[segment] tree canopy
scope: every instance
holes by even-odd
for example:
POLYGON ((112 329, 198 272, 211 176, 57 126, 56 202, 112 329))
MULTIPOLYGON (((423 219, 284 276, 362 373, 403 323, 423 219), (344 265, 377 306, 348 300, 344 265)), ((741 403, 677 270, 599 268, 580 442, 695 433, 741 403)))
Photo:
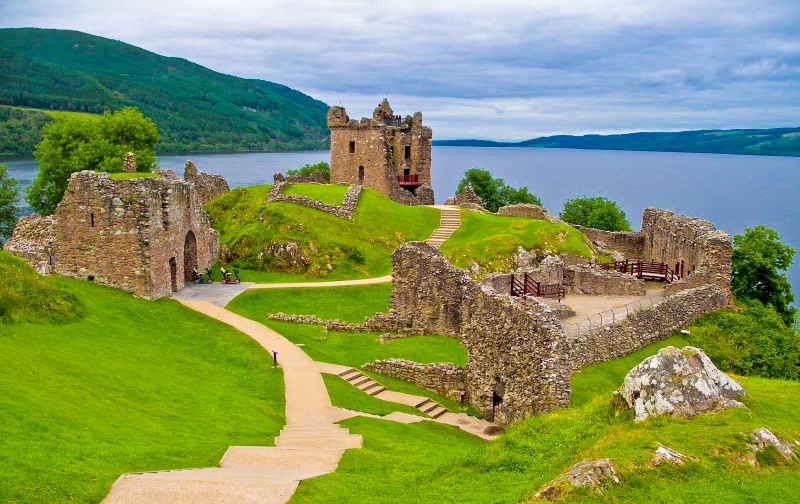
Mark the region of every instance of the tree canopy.
POLYGON ((580 225, 586 227, 611 231, 631 231, 631 224, 627 219, 624 211, 619 208, 616 202, 604 197, 588 197, 584 195, 566 201, 560 214, 561 219, 572 224, 580 225))
POLYGON ((7 168, 5 164, 0 164, 0 243, 12 235, 12 233, 19 214, 19 209, 16 204, 20 191, 20 183, 16 180, 8 176, 7 168))
POLYGON ((97 121, 85 121, 62 117, 44 127, 44 140, 37 146, 34 154, 39 164, 39 171, 31 186, 26 189, 26 200, 35 211, 45 215, 52 214, 63 196, 70 176, 74 171, 93 170, 111 172, 121 172, 124 155, 130 151, 136 155, 137 171, 149 172, 158 166, 154 148, 158 140, 158 134, 155 124, 134 108, 126 108, 114 113, 107 112, 97 121))
POLYGON ((500 207, 512 204, 523 203, 529 203, 541 206, 541 200, 537 197, 529 192, 527 186, 517 189, 507 185, 502 178, 494 178, 488 170, 477 168, 471 168, 465 171, 464 175, 458 184, 456 193, 460 193, 468 184, 482 200, 484 208, 492 212, 497 212, 500 207))
POLYGON ((756 300, 763 304, 772 306, 788 326, 793 324, 797 310, 789 305, 795 300, 784 271, 792 264, 795 251, 792 247, 782 244, 778 232, 770 228, 760 225, 753 228, 745 228, 744 235, 735 235, 732 262, 732 277, 731 290, 736 297, 743 300, 756 300))

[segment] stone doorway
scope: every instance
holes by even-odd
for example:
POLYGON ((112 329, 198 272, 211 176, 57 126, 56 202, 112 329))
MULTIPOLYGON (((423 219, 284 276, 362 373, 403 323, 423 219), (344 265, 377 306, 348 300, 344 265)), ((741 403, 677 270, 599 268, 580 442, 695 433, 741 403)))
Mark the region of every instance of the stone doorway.
POLYGON ((171 280, 171 288, 173 292, 178 292, 177 273, 177 262, 175 256, 169 259, 170 274, 171 280))
POLYGON ((365 176, 365 170, 364 166, 359 166, 358 171, 358 177, 359 185, 363 185, 363 183, 365 176))
POLYGON ((185 237, 183 256, 184 258, 184 279, 187 280, 193 281, 193 269, 198 267, 197 242, 195 234, 190 230, 185 237))

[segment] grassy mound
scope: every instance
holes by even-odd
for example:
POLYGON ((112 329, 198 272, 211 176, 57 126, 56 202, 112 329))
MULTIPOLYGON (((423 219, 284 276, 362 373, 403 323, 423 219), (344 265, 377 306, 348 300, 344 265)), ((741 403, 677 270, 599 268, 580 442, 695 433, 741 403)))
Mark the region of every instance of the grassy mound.
MULTIPOLYGON (((426 207, 412 207, 397 203, 368 188, 362 191, 354 221, 347 221, 317 210, 290 203, 265 203, 269 186, 263 185, 236 189, 210 202, 207 209, 214 226, 220 233, 221 243, 230 250, 234 258, 231 265, 244 269, 242 277, 249 281, 271 281, 288 280, 284 277, 325 278, 332 280, 365 278, 385 275, 391 273, 391 254, 397 246, 404 242, 427 239, 439 225, 440 211, 426 207), (298 246, 298 254, 290 255, 285 252, 285 245, 291 242, 298 246)), ((340 205, 344 186, 328 185, 293 185, 289 188, 307 195, 314 194, 318 199, 337 200, 340 205)))
POLYGON ((587 490, 574 491, 562 499, 566 502, 657 502, 684 503, 795 502, 800 489, 800 463, 785 463, 768 451, 758 457, 760 465, 752 467, 740 458, 747 452, 747 432, 765 426, 789 442, 800 438, 800 383, 759 378, 738 378, 748 394, 744 399, 748 410, 730 410, 686 420, 661 417, 634 424, 632 415, 610 391, 620 385, 624 374, 644 357, 655 353, 662 345, 652 345, 636 355, 584 368, 574 386, 586 397, 579 406, 528 419, 512 427, 496 441, 485 444, 476 439, 430 423, 399 425, 384 421, 359 418, 342 422, 351 432, 364 435, 364 449, 347 451, 335 473, 302 482, 292 502, 345 502, 408 503, 439 502, 499 503, 538 502, 533 497, 537 489, 583 459, 610 458, 618 469, 621 484, 607 483, 600 495, 587 490), (666 464, 652 468, 649 463, 659 442, 695 459, 682 466, 666 464))
POLYGON ((312 199, 318 200, 330 205, 342 206, 344 196, 350 186, 341 184, 337 185, 294 184, 290 184, 283 190, 282 194, 287 195, 305 196, 312 199))
POLYGON ((0 324, 25 321, 30 322, 67 322, 80 317, 84 310, 83 304, 72 294, 58 287, 53 279, 45 277, 33 270, 27 262, 10 254, 0 250, 0 278, 7 279, 0 284, 0 324))
POLYGON ((525 250, 533 250, 539 258, 554 254, 571 254, 591 258, 591 253, 583 233, 567 225, 522 217, 499 216, 461 209, 461 227, 441 246, 441 250, 453 264, 462 268, 468 268, 473 261, 481 268, 478 277, 490 272, 514 270, 511 259, 521 245, 525 250))
POLYGON ((282 371, 271 368, 272 360, 264 349, 239 331, 186 308, 172 300, 144 301, 120 291, 86 282, 56 278, 53 287, 85 304, 84 317, 71 323, 17 323, 0 327, 0 434, 2 442, 0 502, 100 502, 118 475, 127 472, 214 466, 230 445, 271 445, 284 422, 285 406, 282 371))

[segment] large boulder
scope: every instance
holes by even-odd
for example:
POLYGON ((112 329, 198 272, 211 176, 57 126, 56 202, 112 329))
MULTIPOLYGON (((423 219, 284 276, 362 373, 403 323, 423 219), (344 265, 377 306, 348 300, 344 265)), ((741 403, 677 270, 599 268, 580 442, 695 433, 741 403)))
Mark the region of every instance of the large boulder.
POLYGON ((537 498, 552 501, 558 500, 570 492, 572 487, 579 487, 588 486, 598 493, 601 493, 600 488, 609 479, 618 484, 620 483, 616 470, 612 462, 608 459, 597 459, 599 460, 589 461, 585 460, 572 466, 569 471, 550 482, 535 495, 537 498))
POLYGON ((660 350, 657 354, 646 359, 627 374, 620 392, 629 406, 635 410, 635 419, 640 422, 649 416, 666 415, 687 418, 706 412, 711 412, 733 407, 745 407, 735 399, 746 393, 737 382, 718 370, 710 359, 699 349, 687 346, 680 350, 671 346, 660 350))

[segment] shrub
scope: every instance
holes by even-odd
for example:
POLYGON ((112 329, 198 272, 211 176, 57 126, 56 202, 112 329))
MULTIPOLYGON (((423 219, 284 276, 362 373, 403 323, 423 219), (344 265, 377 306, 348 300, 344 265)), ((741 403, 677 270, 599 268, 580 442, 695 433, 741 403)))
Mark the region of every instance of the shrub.
POLYGON ((631 231, 631 226, 624 212, 618 207, 616 202, 604 197, 594 197, 581 196, 565 201, 560 217, 564 221, 581 226, 609 231, 631 231))
POLYGON ((541 200, 537 197, 529 192, 526 185, 518 189, 509 186, 500 178, 494 178, 488 170, 477 168, 471 168, 465 171, 464 175, 458 184, 456 192, 460 193, 468 184, 483 201, 483 207, 492 212, 497 212, 500 207, 513 204, 522 203, 529 203, 541 206, 541 200))
POLYGON ((328 163, 324 161, 322 161, 315 164, 307 164, 302 167, 298 169, 291 169, 287 170, 286 175, 288 176, 300 174, 307 176, 312 176, 310 175, 317 171, 322 171, 325 177, 326 181, 330 182, 330 167, 328 163))

